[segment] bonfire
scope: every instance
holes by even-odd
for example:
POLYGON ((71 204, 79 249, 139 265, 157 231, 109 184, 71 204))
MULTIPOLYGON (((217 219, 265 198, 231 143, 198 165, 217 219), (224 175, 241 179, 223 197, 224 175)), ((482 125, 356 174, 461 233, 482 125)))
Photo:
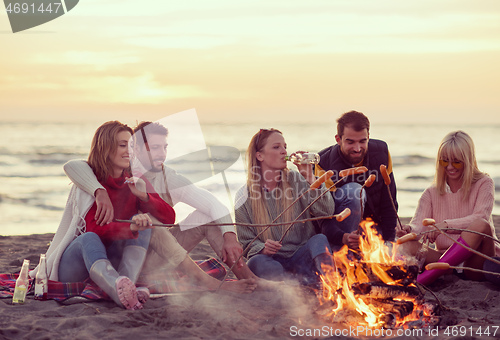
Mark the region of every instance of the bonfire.
POLYGON ((403 327, 419 328, 434 324, 438 321, 434 318, 435 305, 424 301, 422 292, 415 284, 419 268, 418 260, 414 258, 407 258, 396 254, 394 243, 389 242, 385 243, 376 230, 374 221, 366 220, 360 224, 361 235, 359 250, 353 250, 345 246, 333 254, 334 261, 336 268, 322 268, 325 274, 321 276, 322 282, 322 290, 319 294, 321 306, 321 314, 331 322, 338 322, 361 325, 374 328, 388 328, 403 327))

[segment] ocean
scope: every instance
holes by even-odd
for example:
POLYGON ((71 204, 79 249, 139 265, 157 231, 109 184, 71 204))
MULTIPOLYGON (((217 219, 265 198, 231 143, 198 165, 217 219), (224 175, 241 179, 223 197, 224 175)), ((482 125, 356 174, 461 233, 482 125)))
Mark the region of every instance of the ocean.
MULTIPOLYGON (((0 235, 18 235, 52 233, 56 231, 65 206, 71 183, 63 171, 63 163, 73 159, 86 159, 94 131, 101 124, 96 122, 66 123, 40 122, 7 122, 0 124, 0 215, 2 219, 0 226, 0 235)), ((475 143, 479 168, 489 174, 496 182, 496 198, 500 189, 500 143, 495 142, 500 126, 490 125, 469 125, 395 124, 377 124, 372 122, 370 137, 386 141, 392 154, 400 217, 412 217, 419 198, 424 189, 432 183, 435 169, 435 157, 440 140, 450 131, 461 129, 470 134, 475 143)), ((234 147, 243 155, 252 135, 262 128, 274 127, 282 131, 290 153, 299 150, 316 152, 335 142, 335 122, 316 123, 274 123, 270 126, 254 123, 198 123, 186 124, 174 120, 167 122, 170 132, 167 163, 179 169, 195 169, 203 166, 204 160, 185 156, 207 147, 234 147)), ((228 192, 232 195, 244 182, 245 172, 241 155, 229 152, 222 164, 228 165, 202 178, 192 177, 196 184, 212 192, 231 208, 228 192)), ((179 219, 191 211, 189 207, 178 204, 176 211, 179 219)), ((500 214, 500 201, 496 200, 493 213, 500 214)), ((191 176, 188 170, 185 175, 191 176)))

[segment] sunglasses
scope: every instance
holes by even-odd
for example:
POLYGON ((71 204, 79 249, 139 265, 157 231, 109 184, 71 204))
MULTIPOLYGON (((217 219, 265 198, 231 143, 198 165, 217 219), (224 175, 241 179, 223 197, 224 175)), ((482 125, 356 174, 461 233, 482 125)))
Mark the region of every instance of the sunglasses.
MULTIPOLYGON (((456 169, 461 169, 463 166, 463 162, 461 161, 457 161, 455 162, 451 162, 452 166, 456 169)), ((450 162, 446 160, 442 160, 442 158, 439 162, 440 166, 446 167, 448 166, 450 162)))

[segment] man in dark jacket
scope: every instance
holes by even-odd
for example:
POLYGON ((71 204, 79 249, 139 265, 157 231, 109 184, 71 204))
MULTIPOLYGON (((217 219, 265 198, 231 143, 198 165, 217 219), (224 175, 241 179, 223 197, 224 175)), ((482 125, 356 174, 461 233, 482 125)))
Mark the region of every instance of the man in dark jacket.
POLYGON ((363 184, 370 174, 376 174, 376 180, 369 188, 365 188, 363 192, 363 218, 371 217, 377 225, 378 230, 384 240, 394 241, 397 217, 386 185, 380 172, 380 165, 384 164, 391 180, 390 189, 394 204, 397 210, 396 187, 392 170, 392 163, 387 144, 381 140, 369 139, 369 130, 370 124, 368 118, 362 113, 355 111, 350 111, 342 115, 337 121, 337 134, 335 138, 338 143, 320 151, 320 163, 314 168, 317 177, 328 170, 334 170, 334 176, 330 179, 334 182, 340 179, 339 174, 341 170, 359 166, 364 166, 368 168, 367 172, 346 177, 335 187, 331 189, 335 204, 335 213, 339 213, 346 208, 351 208, 351 216, 341 222, 337 222, 335 219, 322 221, 322 231, 327 237, 333 248, 338 249, 345 244, 352 248, 357 248, 359 244, 358 226, 361 219, 361 207, 360 191, 363 184))

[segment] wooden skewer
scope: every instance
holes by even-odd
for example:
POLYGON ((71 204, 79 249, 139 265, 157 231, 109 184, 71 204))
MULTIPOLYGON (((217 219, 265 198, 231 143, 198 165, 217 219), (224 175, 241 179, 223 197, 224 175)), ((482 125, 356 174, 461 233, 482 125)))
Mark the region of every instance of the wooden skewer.
MULTIPOLYGON (((471 248, 459 242, 451 237, 443 231, 440 229, 434 224, 427 224, 433 226, 438 231, 453 242, 454 243, 459 245, 465 249, 469 250, 475 254, 480 256, 493 262, 500 265, 500 261, 497 260, 474 249, 471 248)), ((432 221, 431 220, 435 222, 434 220, 430 219, 425 219, 426 223, 430 223, 432 221)))
POLYGON ((433 262, 435 263, 430 263, 425 266, 425 269, 428 270, 439 269, 443 270, 452 269, 458 269, 471 271, 478 272, 486 274, 490 274, 498 276, 500 276, 500 273, 487 271, 479 269, 468 267, 464 267, 452 266, 445 262, 433 262))
MULTIPOLYGON (((360 191, 360 198, 359 196, 360 202, 360 215, 362 219, 363 217, 363 204, 362 193, 365 188, 371 187, 371 186, 374 182, 376 178, 377 177, 373 174, 371 174, 365 182, 362 187, 360 191)), ((361 234, 362 232, 360 225, 358 225, 358 234, 361 234)))
POLYGON ((397 211, 392 195, 390 190, 390 186, 391 182, 389 174, 388 174, 386 166, 383 164, 381 164, 380 167, 380 171, 381 173, 387 188, 391 203, 394 210, 401 229, 402 229, 402 224, 397 211))
MULTIPOLYGON (((202 225, 205 226, 240 226, 263 227, 284 225, 291 223, 289 220, 285 222, 278 222, 266 224, 262 224, 240 223, 236 222, 228 223, 217 223, 195 224, 185 224, 182 226, 190 227, 194 227, 202 225)), ((304 219, 295 221, 294 223, 298 223, 310 221, 314 221, 324 219, 331 219, 339 215, 327 215, 329 216, 324 216, 304 219)), ((152 226, 159 227, 179 227, 179 224, 173 224, 153 223, 152 226)), ((129 223, 134 223, 134 220, 129 220, 115 219, 116 222, 129 223)))
MULTIPOLYGON (((346 208, 340 213, 332 216, 335 217, 338 222, 342 221, 350 215, 351 211, 349 208, 346 208)), ((295 223, 299 223, 299 220, 295 219, 297 220, 292 221, 288 227, 283 234, 280 240, 278 241, 281 243, 285 236, 291 228, 295 223)), ((306 208, 298 215, 300 216, 305 213, 308 209, 314 202, 313 202, 306 208)))
MULTIPOLYGON (((275 223, 277 220, 301 198, 312 190, 314 190, 320 186, 323 183, 334 175, 333 171, 330 170, 326 172, 310 185, 309 189, 303 193, 299 196, 274 219, 271 224, 275 223)), ((251 245, 267 230, 269 229, 270 225, 266 226, 263 230, 257 234, 245 248, 236 261, 232 265, 229 269, 218 288, 217 288, 216 292, 218 292, 224 282, 232 271, 234 267, 240 260, 243 256, 249 250, 251 245)))

